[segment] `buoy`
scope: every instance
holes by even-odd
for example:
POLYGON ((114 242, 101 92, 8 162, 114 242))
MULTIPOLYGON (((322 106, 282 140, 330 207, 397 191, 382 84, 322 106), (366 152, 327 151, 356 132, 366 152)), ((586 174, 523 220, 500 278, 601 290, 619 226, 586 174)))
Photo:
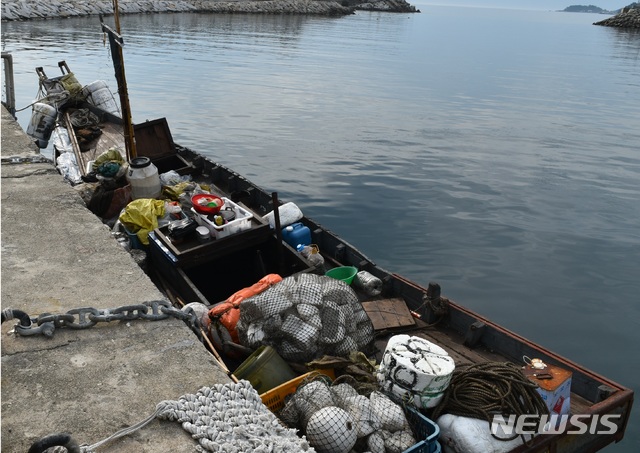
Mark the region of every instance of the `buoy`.
POLYGON ((121 116, 119 108, 113 95, 106 82, 102 80, 98 80, 82 88, 82 93, 86 98, 89 103, 101 109, 119 117, 121 116))
POLYGON ((306 430, 306 435, 309 442, 319 453, 349 453, 357 441, 357 428, 356 424, 350 415, 343 409, 333 406, 329 406, 316 411, 309 420, 306 430))
POLYGON ((57 109, 51 105, 41 102, 36 102, 32 107, 32 115, 27 130, 28 135, 36 139, 37 146, 42 149, 47 148, 49 140, 55 124, 57 116, 57 109))

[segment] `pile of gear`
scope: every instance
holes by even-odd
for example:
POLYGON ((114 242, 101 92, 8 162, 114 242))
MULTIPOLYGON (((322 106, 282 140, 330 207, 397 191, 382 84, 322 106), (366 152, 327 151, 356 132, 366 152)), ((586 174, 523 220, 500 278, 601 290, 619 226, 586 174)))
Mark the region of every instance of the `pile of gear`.
POLYGON ((361 394, 347 382, 332 384, 326 377, 318 375, 299 386, 294 394, 289 397, 284 407, 277 416, 288 425, 301 430, 312 447, 319 453, 344 453, 353 452, 390 453, 400 453, 412 447, 416 442, 402 407, 379 391, 373 391, 368 395, 361 394))
POLYGON ((254 350, 263 345, 270 345, 286 360, 297 362, 308 361, 330 354, 343 357, 354 351, 365 351, 371 347, 374 332, 373 325, 353 289, 342 281, 327 277, 304 273, 288 277, 264 291, 243 301, 239 306, 240 314, 237 329, 239 340, 242 345, 254 350))

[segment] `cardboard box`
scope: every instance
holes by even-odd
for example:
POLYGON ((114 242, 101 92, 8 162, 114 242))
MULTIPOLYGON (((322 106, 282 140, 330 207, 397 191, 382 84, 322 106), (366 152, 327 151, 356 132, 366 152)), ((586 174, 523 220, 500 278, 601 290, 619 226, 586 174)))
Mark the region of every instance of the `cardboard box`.
POLYGON ((538 392, 542 397, 549 409, 551 415, 556 414, 569 414, 570 408, 570 400, 572 373, 559 367, 553 365, 547 364, 545 368, 537 369, 530 366, 524 366, 524 374, 533 382, 539 385, 538 392))

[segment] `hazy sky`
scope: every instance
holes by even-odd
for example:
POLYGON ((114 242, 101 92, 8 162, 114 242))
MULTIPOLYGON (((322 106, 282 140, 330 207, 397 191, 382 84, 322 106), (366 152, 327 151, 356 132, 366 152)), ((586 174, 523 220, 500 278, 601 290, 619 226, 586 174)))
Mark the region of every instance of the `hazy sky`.
POLYGON ((546 10, 562 10, 568 6, 573 5, 593 5, 606 10, 614 10, 619 9, 629 4, 633 3, 634 0, 415 0, 415 3, 409 0, 412 4, 469 6, 506 8, 511 9, 546 10))

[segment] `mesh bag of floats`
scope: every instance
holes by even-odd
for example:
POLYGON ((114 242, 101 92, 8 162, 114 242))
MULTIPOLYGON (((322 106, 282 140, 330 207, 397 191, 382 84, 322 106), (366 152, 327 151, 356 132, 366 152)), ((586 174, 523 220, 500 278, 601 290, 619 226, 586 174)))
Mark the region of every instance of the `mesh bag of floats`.
POLYGON ((357 386, 347 382, 333 383, 325 376, 318 375, 303 382, 297 389, 295 393, 289 396, 278 416, 289 427, 299 429, 305 436, 310 445, 319 453, 347 453, 352 452, 361 453, 365 452, 378 453, 401 453, 413 446, 416 441, 402 407, 377 390, 371 391, 356 390, 357 386))
POLYGON ((270 345, 286 360, 297 362, 306 362, 325 355, 331 355, 344 357, 354 351, 366 351, 373 343, 373 326, 355 292, 345 282, 328 277, 305 273, 288 277, 258 295, 245 299, 240 306, 240 318, 237 325, 239 340, 241 344, 254 350, 263 345, 270 345))

